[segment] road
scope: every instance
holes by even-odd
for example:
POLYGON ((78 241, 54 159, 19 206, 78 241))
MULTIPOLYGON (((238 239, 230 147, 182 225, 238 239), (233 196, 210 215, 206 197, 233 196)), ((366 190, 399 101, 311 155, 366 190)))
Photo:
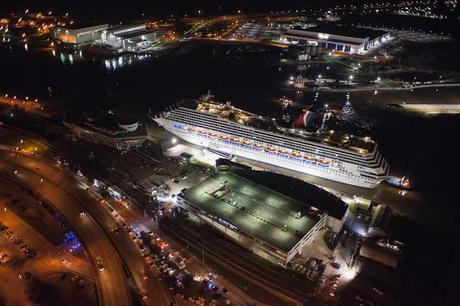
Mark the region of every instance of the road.
POLYGON ((22 99, 15 97, 17 96, 10 97, 6 94, 2 96, 0 96, 0 103, 12 107, 17 107, 25 110, 25 111, 40 115, 42 116, 49 117, 49 114, 44 110, 44 106, 40 103, 39 103, 37 99, 33 100, 28 97, 26 98, 28 99, 22 99))
MULTIPOLYGON (((164 283, 157 278, 144 279, 144 272, 148 267, 138 247, 127 232, 122 230, 117 235, 112 232, 113 228, 117 227, 126 222, 121 218, 114 218, 107 209, 107 206, 99 204, 101 199, 99 195, 93 192, 88 192, 84 186, 81 179, 69 171, 63 168, 56 168, 50 160, 42 158, 41 160, 34 159, 35 163, 41 163, 40 169, 46 169, 46 177, 51 180, 56 184, 59 184, 74 196, 79 199, 88 199, 88 201, 82 201, 82 205, 97 222, 109 238, 116 251, 127 268, 130 276, 139 292, 144 294, 149 298, 144 304, 155 305, 169 305, 173 300, 164 283), (69 176, 69 180, 61 181, 60 178, 65 175, 69 176)), ((36 169, 30 158, 28 163, 21 164, 31 170, 36 169)), ((7 137, 12 137, 12 133, 5 130, 0 130, 7 137)), ((31 141, 24 138, 24 141, 31 141)))
POLYGON ((49 165, 49 161, 42 160, 19 154, 12 154, 7 151, 0 151, 0 174, 4 177, 17 183, 34 192, 40 197, 45 199, 58 210, 69 225, 75 232, 84 246, 93 262, 100 258, 104 265, 104 272, 95 271, 100 305, 121 305, 132 305, 125 274, 117 252, 110 240, 91 214, 79 215, 81 207, 99 207, 99 203, 82 188, 80 183, 73 177, 49 165), (15 170, 19 172, 15 175, 15 170))

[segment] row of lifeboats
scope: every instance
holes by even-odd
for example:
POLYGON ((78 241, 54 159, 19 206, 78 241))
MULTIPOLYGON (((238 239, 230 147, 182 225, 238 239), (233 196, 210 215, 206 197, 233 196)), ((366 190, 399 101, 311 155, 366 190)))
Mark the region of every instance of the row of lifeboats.
MULTIPOLYGON (((229 141, 233 143, 237 143, 247 147, 252 147, 257 150, 264 150, 269 153, 272 153, 280 155, 288 156, 292 158, 301 159, 314 163, 319 163, 319 164, 327 166, 331 164, 331 162, 324 159, 319 158, 319 159, 311 155, 303 155, 302 153, 296 152, 289 153, 289 151, 282 149, 276 149, 275 147, 268 145, 269 146, 264 146, 258 143, 255 143, 249 140, 245 139, 241 140, 240 138, 236 137, 230 137, 226 135, 219 135, 215 133, 202 130, 195 130, 200 135, 206 136, 214 139, 218 139, 222 141, 229 141)), ((189 127, 188 130, 190 132, 195 132, 194 128, 189 127)))

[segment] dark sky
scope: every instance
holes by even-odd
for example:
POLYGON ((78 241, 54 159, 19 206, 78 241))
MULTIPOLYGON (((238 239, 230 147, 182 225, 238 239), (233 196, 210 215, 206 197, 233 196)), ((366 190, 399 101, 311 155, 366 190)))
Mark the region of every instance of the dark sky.
POLYGON ((279 9, 296 8, 307 8, 319 4, 332 3, 337 1, 344 2, 339 0, 239 0, 169 0, 165 1, 155 0, 75 0, 71 1, 67 0, 15 0, 11 1, 0 1, 0 11, 2 14, 17 10, 22 10, 27 7, 32 9, 68 11, 73 15, 91 15, 87 17, 93 18, 97 16, 126 16, 127 18, 138 15, 143 11, 149 16, 155 16, 168 15, 173 13, 180 14, 194 12, 199 9, 203 11, 224 12, 234 12, 239 9, 250 11, 267 11, 279 9))

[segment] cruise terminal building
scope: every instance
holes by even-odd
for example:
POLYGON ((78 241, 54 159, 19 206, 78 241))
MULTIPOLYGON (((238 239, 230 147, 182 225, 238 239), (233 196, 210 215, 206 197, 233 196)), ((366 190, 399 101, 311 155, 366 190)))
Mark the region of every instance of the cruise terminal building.
POLYGON ((312 241, 318 232, 326 227, 335 232, 339 232, 342 228, 349 207, 334 196, 314 186, 302 182, 312 196, 310 202, 306 202, 290 197, 271 186, 281 186, 292 183, 288 177, 272 173, 247 169, 233 169, 226 172, 218 171, 202 182, 188 189, 184 189, 177 196, 177 205, 192 216, 210 225, 224 234, 233 241, 270 261, 284 266, 307 245, 312 241), (333 200, 332 205, 319 202, 333 200), (285 183, 279 183, 278 179, 286 179, 285 183), (330 212, 324 211, 326 207, 330 212))
POLYGON ((312 27, 294 27, 287 30, 281 37, 281 41, 291 44, 298 45, 318 45, 324 50, 335 51, 360 55, 380 46, 387 41, 391 39, 390 33, 383 31, 359 27, 340 26, 331 24, 323 24, 312 27))

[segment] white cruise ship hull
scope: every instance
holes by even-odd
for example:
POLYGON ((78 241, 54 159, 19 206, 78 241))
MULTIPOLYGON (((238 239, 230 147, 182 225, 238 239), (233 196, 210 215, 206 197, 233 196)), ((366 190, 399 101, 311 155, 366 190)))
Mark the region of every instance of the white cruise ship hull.
POLYGON ((374 188, 383 178, 379 180, 366 178, 358 174, 353 174, 355 169, 347 169, 347 165, 342 165, 340 168, 333 165, 325 165, 317 161, 306 160, 301 157, 296 157, 290 154, 280 154, 279 151, 284 149, 276 144, 276 150, 271 152, 263 148, 272 144, 260 143, 260 148, 253 145, 246 145, 240 142, 232 141, 232 135, 223 134, 218 131, 205 130, 201 128, 187 125, 161 117, 154 119, 158 124, 173 134, 182 139, 193 144, 225 153, 268 164, 315 176, 342 183, 367 188, 374 188), (222 135, 229 137, 222 140, 222 135))

